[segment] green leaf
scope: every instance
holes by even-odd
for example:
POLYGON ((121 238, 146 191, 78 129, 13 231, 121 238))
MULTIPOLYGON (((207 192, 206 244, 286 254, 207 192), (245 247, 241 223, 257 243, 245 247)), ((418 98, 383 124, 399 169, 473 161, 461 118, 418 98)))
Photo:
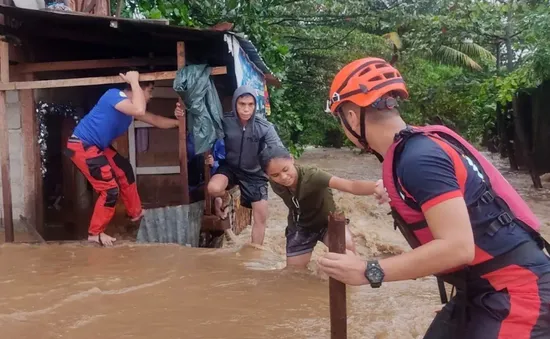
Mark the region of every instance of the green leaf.
POLYGON ((232 10, 236 8, 238 4, 238 0, 229 0, 227 1, 228 9, 231 10, 232 10))
POLYGON ((442 62, 457 65, 465 66, 469 68, 474 70, 481 71, 482 67, 474 60, 470 57, 464 53, 458 50, 448 46, 442 45, 436 49, 434 55, 442 62))
POLYGON ((149 17, 152 19, 159 19, 163 18, 161 11, 157 8, 153 8, 149 13, 149 17))

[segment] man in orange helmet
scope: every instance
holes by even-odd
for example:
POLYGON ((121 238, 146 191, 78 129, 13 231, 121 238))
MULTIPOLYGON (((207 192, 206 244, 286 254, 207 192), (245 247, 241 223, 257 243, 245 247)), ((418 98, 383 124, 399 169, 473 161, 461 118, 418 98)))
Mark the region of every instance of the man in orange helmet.
POLYGON ((472 339, 533 338, 550 338, 550 259, 542 249, 550 247, 539 233, 540 223, 516 191, 482 155, 464 139, 444 126, 411 127, 407 125, 396 108, 398 97, 407 98, 408 92, 399 71, 382 59, 366 58, 351 62, 337 74, 330 89, 329 106, 331 113, 340 119, 346 135, 357 146, 374 152, 383 164, 383 181, 391 200, 390 204, 396 227, 401 231, 413 250, 390 258, 365 261, 351 252, 345 254, 329 253, 317 260, 321 270, 330 276, 350 285, 369 284, 377 289, 384 282, 414 279, 433 275, 455 286, 457 293, 436 316, 424 338, 467 338, 472 339))

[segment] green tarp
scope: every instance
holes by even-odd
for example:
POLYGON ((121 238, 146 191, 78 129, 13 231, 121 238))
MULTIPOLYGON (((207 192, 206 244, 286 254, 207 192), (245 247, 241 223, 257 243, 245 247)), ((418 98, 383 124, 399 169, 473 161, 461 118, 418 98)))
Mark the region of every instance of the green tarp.
POLYGON ((211 149, 216 140, 223 137, 223 129, 221 121, 222 111, 222 106, 213 81, 210 76, 211 74, 211 68, 206 65, 189 65, 178 70, 173 84, 173 88, 183 100, 187 109, 187 131, 192 134, 195 148, 195 154, 203 153, 211 149))

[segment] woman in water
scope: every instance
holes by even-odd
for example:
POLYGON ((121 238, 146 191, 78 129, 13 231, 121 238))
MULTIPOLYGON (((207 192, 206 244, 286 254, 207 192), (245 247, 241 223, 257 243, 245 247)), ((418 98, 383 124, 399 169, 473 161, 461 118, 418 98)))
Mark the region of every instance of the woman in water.
MULTIPOLYGON (((328 246, 328 218, 329 214, 337 209, 332 194, 331 188, 357 195, 375 195, 381 204, 388 198, 380 179, 378 182, 357 180, 349 180, 337 177, 315 167, 296 165, 292 157, 284 147, 269 147, 260 153, 260 165, 269 178, 272 189, 281 198, 289 209, 288 224, 285 234, 286 240, 287 267, 306 267, 310 260, 312 253, 317 241, 321 241, 328 246)), ((355 252, 355 248, 349 228, 346 224, 346 248, 355 252)))

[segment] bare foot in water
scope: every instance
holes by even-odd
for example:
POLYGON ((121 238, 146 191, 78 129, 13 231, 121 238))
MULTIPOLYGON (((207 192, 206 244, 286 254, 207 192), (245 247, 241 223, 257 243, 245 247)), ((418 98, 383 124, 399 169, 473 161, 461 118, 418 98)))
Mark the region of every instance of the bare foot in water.
POLYGON ((226 218, 228 213, 227 210, 227 205, 224 209, 223 206, 223 199, 220 197, 216 197, 214 201, 215 205, 215 213, 220 219, 224 219, 226 218))
POLYGON ((99 235, 89 235, 88 240, 88 241, 93 242, 99 243, 100 245, 108 247, 113 246, 113 244, 116 240, 116 238, 110 236, 104 233, 100 233, 99 235))
POLYGON ((267 248, 263 245, 252 243, 248 243, 247 245, 255 249, 262 250, 266 250, 267 248))

